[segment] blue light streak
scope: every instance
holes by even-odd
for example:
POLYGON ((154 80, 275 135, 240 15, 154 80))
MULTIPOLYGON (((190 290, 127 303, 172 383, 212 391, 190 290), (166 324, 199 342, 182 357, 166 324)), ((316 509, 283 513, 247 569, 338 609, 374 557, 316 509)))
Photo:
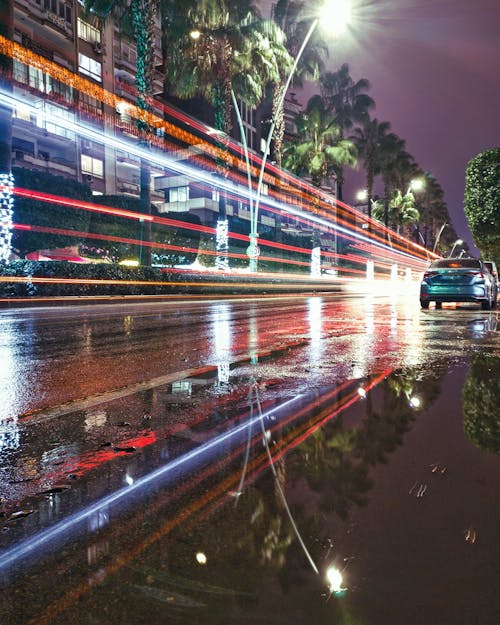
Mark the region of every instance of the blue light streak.
MULTIPOLYGON (((302 393, 265 413, 252 418, 245 422, 184 454, 146 475, 139 478, 132 484, 124 487, 100 499, 76 513, 14 546, 0 553, 0 570, 5 571, 31 555, 35 554, 39 550, 48 548, 50 543, 62 537, 82 523, 101 511, 119 503, 123 504, 125 500, 143 491, 154 483, 169 476, 176 469, 182 468, 186 471, 193 470, 195 461, 208 460, 205 456, 210 452, 214 452, 218 447, 229 440, 237 437, 245 432, 247 428, 251 428, 264 417, 268 417, 273 414, 296 403, 303 398, 302 393)), ((147 490, 148 495, 151 490, 147 490)))

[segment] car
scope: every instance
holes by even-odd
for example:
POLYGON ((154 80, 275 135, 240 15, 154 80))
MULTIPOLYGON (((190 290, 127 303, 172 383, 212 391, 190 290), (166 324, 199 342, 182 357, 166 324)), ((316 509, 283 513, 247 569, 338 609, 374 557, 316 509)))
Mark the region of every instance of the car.
POLYGON ((442 302, 475 302, 480 303, 483 310, 490 310, 496 304, 495 295, 496 290, 493 277, 481 260, 473 258, 445 258, 433 261, 423 275, 420 288, 420 303, 422 308, 427 309, 433 300, 437 308, 441 308, 442 302))
POLYGON ((499 276, 496 264, 492 261, 483 261, 486 267, 494 279, 494 290, 495 288, 494 297, 494 306, 496 306, 497 301, 498 293, 500 289, 499 276))

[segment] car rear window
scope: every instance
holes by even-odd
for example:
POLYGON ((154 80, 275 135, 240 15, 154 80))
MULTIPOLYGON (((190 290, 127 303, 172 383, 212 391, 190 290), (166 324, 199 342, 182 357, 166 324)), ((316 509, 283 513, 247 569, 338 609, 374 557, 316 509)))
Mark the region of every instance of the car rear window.
POLYGON ((469 259, 465 258, 461 259, 453 258, 455 259, 443 259, 433 262, 430 266, 430 268, 467 268, 480 269, 481 265, 480 261, 475 259, 469 259))

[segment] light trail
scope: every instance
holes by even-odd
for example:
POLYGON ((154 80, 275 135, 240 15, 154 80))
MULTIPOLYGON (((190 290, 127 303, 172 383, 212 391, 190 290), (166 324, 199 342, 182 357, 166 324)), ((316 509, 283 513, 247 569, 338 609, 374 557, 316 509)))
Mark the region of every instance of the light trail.
MULTIPOLYGON (((159 166, 201 181, 211 187, 215 186, 244 199, 248 199, 248 191, 245 186, 239 187, 230 182, 223 179, 214 179, 209 172, 195 169, 189 165, 176 160, 171 156, 156 153, 152 150, 145 150, 131 143, 119 138, 108 136, 104 138, 101 132, 80 123, 65 120, 65 127, 78 135, 100 143, 106 142, 108 146, 118 150, 125 151, 141 159, 145 159, 159 166)), ((283 205, 268 198, 265 201, 279 210, 288 214, 305 218, 311 223, 338 231, 355 239, 369 243, 375 244, 383 250, 390 250, 385 242, 379 241, 375 242, 365 235, 342 226, 315 215, 309 215, 302 210, 295 209, 288 205, 283 205)), ((47 112, 40 112, 36 107, 7 94, 0 93, 0 103, 10 106, 15 105, 30 109, 34 115, 42 116, 47 120, 61 124, 61 120, 47 112)), ((136 213, 134 219, 149 218, 150 216, 136 213)), ((414 258, 411 254, 401 251, 402 256, 410 259, 414 258)))

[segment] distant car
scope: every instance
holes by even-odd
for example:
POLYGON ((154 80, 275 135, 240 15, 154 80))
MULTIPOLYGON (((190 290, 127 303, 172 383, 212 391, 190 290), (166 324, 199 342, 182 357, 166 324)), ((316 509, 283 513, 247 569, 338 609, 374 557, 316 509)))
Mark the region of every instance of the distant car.
POLYGON ((483 261, 486 268, 487 268, 494 279, 494 286, 495 290, 494 295, 494 305, 496 306, 498 296, 499 288, 500 290, 499 276, 496 264, 491 261, 483 261))
POLYGON ((424 274, 420 289, 420 302, 422 308, 427 309, 431 301, 435 302, 437 308, 441 308, 442 302, 476 302, 481 304, 483 310, 489 310, 496 305, 495 295, 496 289, 494 278, 481 260, 470 258, 447 258, 433 261, 424 274))

